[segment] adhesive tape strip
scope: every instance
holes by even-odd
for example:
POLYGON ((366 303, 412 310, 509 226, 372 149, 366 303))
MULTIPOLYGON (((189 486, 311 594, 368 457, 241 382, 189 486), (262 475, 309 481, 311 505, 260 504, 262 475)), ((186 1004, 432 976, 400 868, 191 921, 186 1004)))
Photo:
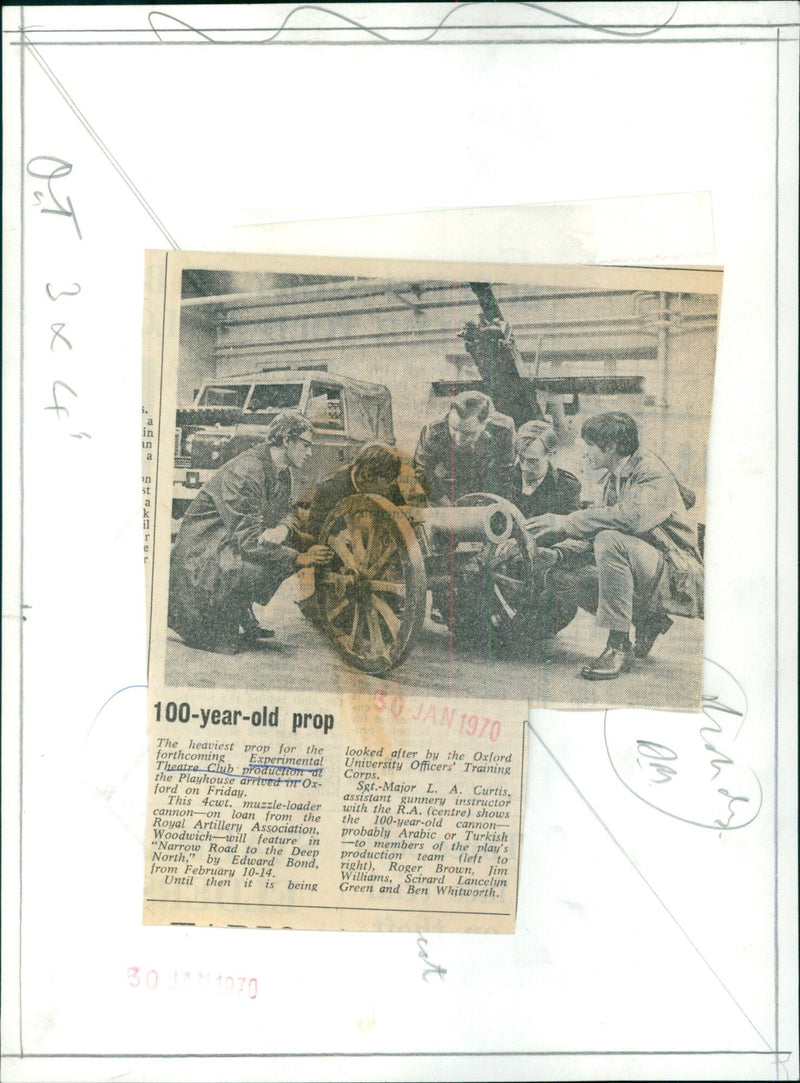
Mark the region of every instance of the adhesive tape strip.
POLYGON ((372 216, 243 224, 234 228, 236 252, 270 252, 294 255, 550 264, 660 264, 713 259, 714 239, 711 197, 708 191, 619 197, 577 202, 439 210, 372 216))

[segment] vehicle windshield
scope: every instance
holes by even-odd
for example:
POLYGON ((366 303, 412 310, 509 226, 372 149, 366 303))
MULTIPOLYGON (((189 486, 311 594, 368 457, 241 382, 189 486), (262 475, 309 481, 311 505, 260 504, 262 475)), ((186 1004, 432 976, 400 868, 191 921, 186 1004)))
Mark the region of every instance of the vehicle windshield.
POLYGON ((290 383, 280 384, 275 383, 256 385, 253 389, 253 393, 248 406, 248 412, 254 411, 263 412, 267 411, 276 412, 280 410, 294 408, 299 405, 303 388, 303 383, 290 383))
POLYGON ((242 408, 246 399, 249 389, 249 385, 228 385, 208 386, 204 389, 198 402, 198 406, 231 407, 242 408))

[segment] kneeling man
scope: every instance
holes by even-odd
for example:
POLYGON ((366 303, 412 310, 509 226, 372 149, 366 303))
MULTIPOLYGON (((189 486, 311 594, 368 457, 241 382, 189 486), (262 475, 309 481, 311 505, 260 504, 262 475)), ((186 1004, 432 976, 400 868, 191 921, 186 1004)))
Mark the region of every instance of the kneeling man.
POLYGON ((586 419, 581 430, 590 467, 606 470, 601 505, 561 515, 547 514, 534 518, 529 524, 536 538, 552 533, 580 541, 554 547, 556 558, 566 566, 554 569, 554 588, 575 593, 580 606, 596 612, 596 624, 609 630, 606 648, 596 660, 583 668, 582 677, 592 680, 614 679, 632 667, 634 657, 646 657, 658 635, 672 627, 667 611, 693 617, 703 615, 703 567, 694 532, 684 513, 694 501, 659 457, 639 447, 638 429, 633 418, 623 412, 609 412, 586 419), (568 570, 571 556, 583 549, 590 558, 574 571, 568 570), (631 626, 636 628, 636 646, 630 643, 631 626))
POLYGON ((293 530, 291 514, 291 470, 300 470, 311 453, 313 434, 309 419, 295 410, 285 410, 276 416, 266 434, 265 442, 246 450, 220 467, 200 491, 183 518, 171 556, 170 569, 168 625, 177 632, 188 646, 217 653, 234 654, 273 634, 261 628, 252 610, 253 602, 266 606, 282 582, 300 567, 325 564, 330 556, 324 547, 312 545, 304 554, 291 547, 293 530))

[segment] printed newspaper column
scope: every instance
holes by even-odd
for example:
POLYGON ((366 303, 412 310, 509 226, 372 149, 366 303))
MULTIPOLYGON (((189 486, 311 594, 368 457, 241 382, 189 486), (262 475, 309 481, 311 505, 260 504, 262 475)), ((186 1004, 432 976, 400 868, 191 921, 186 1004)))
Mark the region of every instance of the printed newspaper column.
POLYGON ((407 700, 379 689, 370 697, 295 696, 209 695, 197 690, 170 690, 176 698, 153 703, 145 922, 340 929, 514 932, 525 760, 526 704, 506 705, 498 718, 497 705, 426 699, 407 700))
POLYGON ((152 581, 152 554, 154 546, 154 519, 157 455, 155 433, 159 400, 157 379, 163 365, 164 331, 163 307, 166 282, 166 259, 148 254, 145 266, 145 301, 143 323, 143 351, 141 435, 142 467, 142 516, 146 603, 148 616, 148 639, 149 635, 149 617, 152 607, 151 589, 152 581))

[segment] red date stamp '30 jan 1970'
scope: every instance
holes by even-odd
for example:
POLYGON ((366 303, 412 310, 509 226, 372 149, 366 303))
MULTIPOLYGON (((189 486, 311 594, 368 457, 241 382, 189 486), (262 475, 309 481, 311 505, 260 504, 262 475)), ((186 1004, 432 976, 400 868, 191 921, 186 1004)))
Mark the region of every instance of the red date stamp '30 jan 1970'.
POLYGON ((465 712, 457 713, 457 708, 445 704, 437 700, 421 700, 417 703, 407 702, 402 695, 396 694, 390 697, 385 691, 379 690, 374 693, 373 704, 377 713, 387 712, 397 719, 403 718, 412 721, 445 726, 451 731, 471 737, 484 738, 496 743, 500 739, 502 728, 500 720, 465 712))
POLYGON ((130 965, 127 969, 127 983, 130 988, 147 992, 196 993, 248 1000, 256 1000, 258 995, 258 979, 253 977, 228 975, 206 971, 173 968, 162 973, 156 968, 144 968, 130 965))

